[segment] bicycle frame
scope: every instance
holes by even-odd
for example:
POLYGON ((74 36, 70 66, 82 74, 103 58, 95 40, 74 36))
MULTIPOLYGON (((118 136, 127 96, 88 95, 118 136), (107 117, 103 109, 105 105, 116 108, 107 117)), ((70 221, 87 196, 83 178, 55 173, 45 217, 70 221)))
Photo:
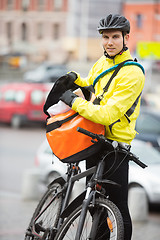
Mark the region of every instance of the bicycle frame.
MULTIPOLYGON (((105 158, 102 157, 97 166, 98 167, 95 167, 75 176, 71 177, 70 181, 71 181, 73 185, 75 181, 87 176, 94 172, 94 179, 93 179, 87 184, 87 188, 85 198, 83 193, 83 202, 82 199, 82 194, 77 198, 82 200, 82 210, 80 216, 77 230, 75 240, 80 240, 87 211, 87 209, 90 203, 92 202, 93 207, 94 205, 94 201, 96 193, 102 195, 96 188, 96 184, 98 183, 101 185, 105 183, 109 184, 118 185, 116 183, 109 180, 103 180, 102 177, 104 168, 104 164, 105 164, 104 160, 107 155, 107 154, 103 157, 105 158)), ((93 223, 90 235, 92 238, 90 239, 95 239, 96 234, 96 230, 99 222, 100 214, 98 214, 93 223)), ((133 160, 134 161, 139 165, 144 168, 147 166, 141 162, 137 157, 132 154, 133 160)), ((74 203, 70 203, 72 204, 68 206, 66 210, 65 207, 67 206, 63 205, 64 212, 62 212, 62 216, 65 217, 63 216, 67 217, 69 215, 65 213, 69 210, 70 206, 74 203)), ((128 153, 128 149, 125 149, 124 147, 123 151, 128 153)), ((113 164, 110 169, 110 170, 114 168, 114 164, 113 164)), ((104 196, 103 194, 103 198, 106 198, 105 194, 104 196)), ((67 198, 70 196, 69 195, 65 197, 67 198)), ((125 156, 124 160, 126 158, 125 156)), ((70 211, 67 212, 70 213, 70 211)))
MULTIPOLYGON (((62 177, 59 177, 51 182, 47 188, 52 189, 52 185, 56 182, 62 183, 65 186, 59 192, 58 190, 56 194, 45 207, 34 220, 33 223, 33 232, 32 232, 35 236, 40 237, 37 233, 36 230, 36 223, 37 221, 46 210, 52 203, 58 195, 63 194, 64 194, 64 196, 62 204, 60 217, 58 221, 57 227, 51 230, 50 230, 52 238, 53 240, 57 232, 63 223, 65 218, 67 218, 70 213, 77 207, 83 203, 84 207, 84 211, 83 209, 80 219, 81 219, 80 222, 79 229, 77 229, 77 233, 80 237, 85 217, 85 211, 96 192, 96 191, 93 190, 94 185, 95 187, 95 183, 92 179, 87 185, 87 190, 85 190, 79 195, 70 203, 69 202, 73 188, 75 182, 83 178, 94 174, 94 180, 98 181, 97 174, 97 172, 99 172, 102 159, 98 165, 91 168, 81 173, 78 173, 78 164, 70 164, 68 167, 68 178, 66 182, 62 177)), ((79 237, 76 238, 79 239, 79 237)))
MULTIPOLYGON (((66 192, 65 197, 63 201, 60 217, 57 227, 58 230, 60 226, 61 226, 65 217, 67 217, 71 211, 73 204, 75 208, 75 202, 74 200, 68 205, 70 199, 71 193, 73 189, 74 183, 79 180, 92 174, 96 171, 96 166, 95 166, 79 174, 74 172, 74 169, 71 175, 66 183, 66 192)), ((76 202, 79 203, 79 201, 81 198, 82 194, 81 194, 76 198, 76 202)), ((77 163, 76 166, 78 166, 77 163)), ((83 194, 84 196, 84 193, 83 194)))
MULTIPOLYGON (((93 207, 95 203, 94 203, 96 192, 97 194, 97 190, 95 185, 98 183, 99 185, 100 181, 102 184, 102 177, 104 169, 104 166, 105 164, 102 158, 101 162, 100 160, 97 166, 97 169, 95 173, 94 179, 89 181, 88 186, 87 184, 87 189, 85 199, 83 200, 82 207, 82 213, 81 211, 78 227, 76 234, 75 240, 79 240, 80 239, 83 228, 84 223, 87 211, 86 211, 88 206, 92 200, 92 203, 93 207)), ((100 216, 100 213, 99 216, 96 217, 94 221, 94 227, 92 227, 92 229, 91 233, 92 237, 91 239, 94 239, 95 237, 96 231, 98 224, 100 216)), ((104 198, 104 195, 103 196, 104 198)))
MULTIPOLYGON (((49 191, 52 190, 52 185, 57 182, 63 186, 61 190, 57 192, 47 205, 38 215, 34 220, 32 226, 34 231, 36 226, 36 221, 46 210, 52 203, 57 196, 62 193, 62 204, 60 214, 56 228, 52 229, 45 229, 51 233, 51 239, 53 240, 60 228, 64 221, 64 219, 68 217, 74 209, 82 205, 82 210, 80 216, 77 230, 75 240, 79 240, 81 236, 88 206, 91 204, 95 207, 95 203, 97 195, 103 198, 108 198, 101 191, 102 184, 107 184, 118 185, 118 184, 109 180, 102 178, 105 163, 105 159, 112 151, 106 151, 100 159, 97 165, 79 174, 80 167, 79 169, 79 162, 74 164, 72 163, 68 165, 67 178, 67 182, 61 177, 56 179, 51 183, 50 183, 48 187, 49 191), (75 182, 85 177, 90 176, 88 175, 93 175, 89 181, 85 190, 79 195, 70 203, 69 203, 71 195, 75 182), (100 188, 96 186, 99 184, 100 188)), ((111 142, 104 138, 104 136, 94 134, 80 128, 79 131, 89 136, 93 139, 96 139, 104 144, 111 146, 114 151, 118 151, 123 152, 125 155, 123 162, 128 154, 132 158, 129 160, 132 160, 143 168, 147 166, 139 160, 134 154, 129 151, 131 149, 122 148, 122 145, 120 149, 118 143, 114 146, 111 142)), ((90 234, 91 239, 95 239, 96 231, 99 222, 100 214, 95 210, 96 217, 93 222, 90 234)), ((113 163, 108 172, 114 169, 115 164, 113 163)), ((33 234, 37 236, 36 231, 33 234)))
MULTIPOLYGON (((57 229, 59 229, 59 228, 63 222, 64 218, 68 216, 72 211, 74 205, 74 209, 75 207, 75 202, 78 207, 81 203, 82 205, 82 211, 80 217, 77 231, 75 240, 79 240, 82 232, 83 227, 86 214, 86 210, 91 201, 94 206, 94 201, 96 194, 101 195, 102 197, 102 194, 97 190, 95 186, 97 183, 100 184, 105 183, 110 184, 114 184, 119 185, 109 180, 102 181, 102 176, 104 168, 104 162, 102 158, 97 165, 81 173, 74 175, 70 177, 68 182, 66 194, 63 203, 62 207, 61 216, 58 223, 57 229), (70 197, 75 181, 77 181, 81 179, 90 175, 94 173, 94 178, 90 180, 88 184, 87 185, 87 189, 68 205, 68 204, 70 197)), ((99 225, 98 224, 98 219, 100 218, 96 218, 96 220, 94 223, 95 226, 99 225)), ((94 227, 92 233, 93 236, 96 232, 94 227)), ((105 197, 103 194, 103 199, 105 197)))

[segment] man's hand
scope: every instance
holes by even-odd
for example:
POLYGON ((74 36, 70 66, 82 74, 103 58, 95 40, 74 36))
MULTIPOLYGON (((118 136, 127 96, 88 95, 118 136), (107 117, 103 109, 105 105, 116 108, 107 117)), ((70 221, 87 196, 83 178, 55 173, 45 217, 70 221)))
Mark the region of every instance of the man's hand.
POLYGON ((67 89, 69 89, 73 87, 74 82, 78 77, 76 73, 75 72, 71 72, 67 74, 66 74, 63 76, 59 78, 60 82, 65 86, 66 86, 67 89))
POLYGON ((74 101, 78 96, 70 90, 68 90, 64 93, 63 93, 59 100, 63 101, 65 103, 71 107, 72 107, 72 105, 74 101))

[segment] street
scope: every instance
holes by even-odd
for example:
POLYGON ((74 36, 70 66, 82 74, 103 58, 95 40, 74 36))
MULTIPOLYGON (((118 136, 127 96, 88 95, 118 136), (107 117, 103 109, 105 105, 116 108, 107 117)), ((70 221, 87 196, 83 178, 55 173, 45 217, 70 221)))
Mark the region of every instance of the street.
POLYGON ((0 239, 7 240, 13 239, 18 240, 23 239, 24 232, 27 225, 30 219, 37 202, 30 201, 26 202, 21 200, 22 183, 23 175, 26 169, 33 168, 34 164, 34 159, 35 153, 37 149, 45 137, 45 129, 38 127, 36 128, 32 126, 17 130, 13 129, 6 125, 0 125, 0 211, 1 215, 0 224, 0 239))
POLYGON ((21 187, 21 181, 23 174, 25 170, 34 166, 34 159, 35 153, 37 149, 45 137, 45 128, 36 128, 32 126, 17 130, 13 129, 6 125, 0 125, 0 157, 1 161, 0 176, 0 191, 7 191, 16 193, 20 193, 21 187))
MULTIPOLYGON (((45 129, 40 127, 30 126, 20 129, 16 130, 7 125, 0 124, 0 216, 1 214, 0 223, 0 240, 22 240, 24 235, 25 230, 31 218, 34 209, 38 201, 26 201, 22 200, 21 195, 23 175, 26 170, 34 167, 34 157, 38 147, 45 138, 45 129)), ((150 212, 148 221, 144 223, 134 223, 133 230, 133 240, 139 240, 143 239, 148 240, 158 240, 160 235, 160 231, 159 227, 160 223, 160 210, 155 210, 150 212)))

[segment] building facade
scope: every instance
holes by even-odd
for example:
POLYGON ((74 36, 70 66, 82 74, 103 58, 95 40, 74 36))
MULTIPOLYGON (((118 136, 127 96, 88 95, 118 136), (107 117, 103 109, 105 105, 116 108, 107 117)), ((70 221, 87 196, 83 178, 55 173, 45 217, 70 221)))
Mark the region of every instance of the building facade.
POLYGON ((131 52, 136 52, 137 44, 137 43, 142 41, 145 42, 160 42, 160 0, 127 0, 124 5, 123 8, 124 15, 130 20, 131 26, 131 32, 130 36, 129 45, 131 52))
POLYGON ((68 11, 67 4, 68 0, 4 0, 0 0, 0 48, 2 53, 6 51, 13 52, 22 52, 30 56, 32 61, 42 61, 48 59, 53 61, 60 62, 65 58, 65 54, 62 47, 62 40, 64 35, 66 35, 66 31, 67 11, 68 11))
POLYGON ((111 13, 122 13, 122 0, 69 0, 68 4, 68 13, 67 36, 67 45, 71 52, 74 53, 74 58, 82 60, 80 61, 94 60, 101 56, 103 52, 101 45, 100 36, 97 30, 97 27, 100 19, 111 13))
POLYGON ((131 34, 129 42, 129 46, 132 53, 136 53, 137 43, 140 41, 151 41, 160 42, 160 0, 87 0, 0 0, 0 55, 7 53, 21 52, 26 55, 31 61, 40 62, 44 60, 48 60, 54 62, 66 62, 71 60, 94 61, 103 54, 103 50, 101 44, 100 36, 96 30, 100 19, 110 13, 122 13, 131 21, 131 34))
POLYGON ((100 18, 111 12, 117 13, 121 12, 121 0, 42 0, 0 0, 0 54, 4 54, 8 52, 22 52, 28 55, 31 61, 39 62, 46 59, 53 62, 65 62, 70 60, 76 60, 80 59, 84 61, 89 60, 94 60, 102 54, 102 49, 100 45, 100 41, 99 36, 96 30, 100 18))

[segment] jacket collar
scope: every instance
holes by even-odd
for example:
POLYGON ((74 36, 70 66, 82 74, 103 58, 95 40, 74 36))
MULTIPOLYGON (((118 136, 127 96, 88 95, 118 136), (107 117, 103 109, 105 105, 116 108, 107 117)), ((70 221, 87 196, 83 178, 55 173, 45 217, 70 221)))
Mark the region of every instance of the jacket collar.
POLYGON ((106 59, 110 64, 114 64, 115 65, 121 63, 121 62, 129 59, 133 59, 130 53, 129 49, 128 49, 121 54, 116 55, 114 59, 112 59, 106 58, 106 59))

